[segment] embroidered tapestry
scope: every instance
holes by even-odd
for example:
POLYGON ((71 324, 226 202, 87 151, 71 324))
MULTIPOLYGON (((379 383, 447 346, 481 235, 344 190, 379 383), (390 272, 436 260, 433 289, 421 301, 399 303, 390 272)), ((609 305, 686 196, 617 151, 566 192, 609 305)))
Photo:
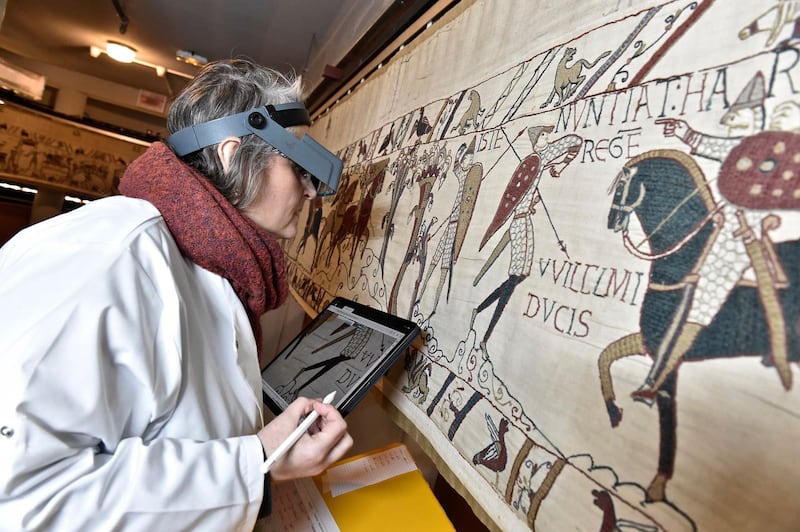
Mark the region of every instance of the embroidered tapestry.
POLYGON ((84 197, 97 198, 118 193, 117 185, 128 163, 145 151, 149 143, 75 123, 65 119, 50 116, 10 104, 0 106, 0 177, 5 180, 36 187, 41 186, 84 197))
POLYGON ((302 230, 287 246, 292 289, 307 308, 317 309, 338 294, 416 321, 424 339, 382 383, 389 411, 435 459, 440 470, 491 528, 503 530, 797 530, 800 486, 798 361, 800 350, 800 2, 751 0, 518 2, 485 0, 462 2, 317 119, 312 134, 342 157, 346 168, 336 197, 315 200, 303 214, 302 230))

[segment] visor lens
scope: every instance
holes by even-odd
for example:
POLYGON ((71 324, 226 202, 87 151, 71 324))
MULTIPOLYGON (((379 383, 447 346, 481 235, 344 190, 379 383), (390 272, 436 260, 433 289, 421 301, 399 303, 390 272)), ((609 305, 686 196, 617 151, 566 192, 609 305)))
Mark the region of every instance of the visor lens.
POLYGON ((315 187, 318 196, 329 196, 335 194, 336 191, 315 177, 311 175, 311 180, 315 187))
POLYGON ((282 154, 281 155, 287 158, 292 164, 294 172, 300 180, 311 183, 315 190, 318 196, 328 196, 334 194, 335 190, 332 189, 309 172, 286 156, 282 154))

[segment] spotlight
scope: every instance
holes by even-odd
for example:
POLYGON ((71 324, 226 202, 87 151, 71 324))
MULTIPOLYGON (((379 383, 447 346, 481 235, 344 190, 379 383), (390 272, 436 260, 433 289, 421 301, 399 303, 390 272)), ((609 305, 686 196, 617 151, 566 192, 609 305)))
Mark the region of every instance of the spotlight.
POLYGON ((201 67, 205 65, 208 61, 206 57, 200 55, 192 51, 182 50, 178 50, 176 53, 176 59, 185 63, 189 64, 193 66, 201 67))
POLYGON ((106 48, 106 52, 108 56, 117 61, 124 63, 130 63, 134 61, 136 54, 136 50, 126 45, 113 41, 108 41, 106 48))

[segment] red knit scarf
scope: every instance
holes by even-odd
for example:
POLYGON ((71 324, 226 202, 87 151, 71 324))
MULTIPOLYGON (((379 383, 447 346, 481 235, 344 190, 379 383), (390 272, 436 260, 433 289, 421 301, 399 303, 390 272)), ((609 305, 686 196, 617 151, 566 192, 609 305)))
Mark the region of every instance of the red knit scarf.
POLYGON ((288 292, 283 251, 276 238, 263 230, 229 203, 208 179, 191 167, 182 162, 165 144, 157 142, 128 166, 119 184, 119 190, 125 196, 143 199, 151 203, 159 210, 182 253, 196 264, 228 280, 246 309, 255 337, 260 359, 262 346, 260 316, 267 311, 279 307, 285 300, 288 292))

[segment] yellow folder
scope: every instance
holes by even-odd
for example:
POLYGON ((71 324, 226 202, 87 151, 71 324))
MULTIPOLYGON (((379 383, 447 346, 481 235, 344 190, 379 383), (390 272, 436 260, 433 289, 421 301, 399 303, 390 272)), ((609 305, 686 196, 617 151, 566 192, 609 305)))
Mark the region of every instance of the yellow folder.
MULTIPOLYGON (((455 530, 418 468, 334 497, 331 492, 326 472, 314 478, 315 483, 322 494, 324 500, 336 522, 342 532, 372 532, 379 530, 383 532, 421 530, 428 532, 450 532, 455 530)), ((403 444, 397 443, 337 462, 328 471, 338 466, 379 455, 403 444)))

